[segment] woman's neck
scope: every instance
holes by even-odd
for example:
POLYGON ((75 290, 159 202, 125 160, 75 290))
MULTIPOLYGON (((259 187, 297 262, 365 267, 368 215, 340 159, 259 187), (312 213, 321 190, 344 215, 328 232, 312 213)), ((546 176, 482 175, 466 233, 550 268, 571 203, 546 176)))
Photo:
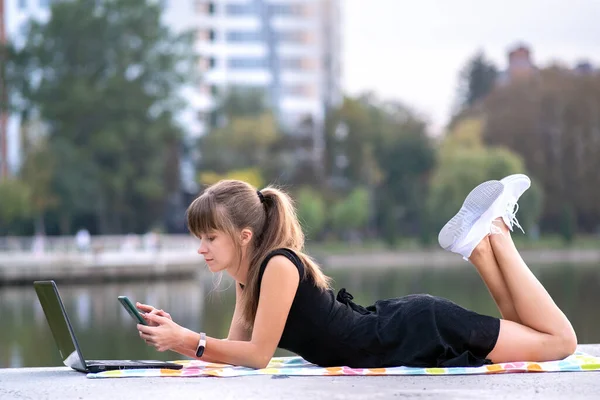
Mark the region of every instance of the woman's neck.
POLYGON ((233 269, 228 269, 227 272, 235 281, 242 284, 242 285, 246 285, 248 273, 249 265, 244 258, 241 263, 237 268, 233 269))

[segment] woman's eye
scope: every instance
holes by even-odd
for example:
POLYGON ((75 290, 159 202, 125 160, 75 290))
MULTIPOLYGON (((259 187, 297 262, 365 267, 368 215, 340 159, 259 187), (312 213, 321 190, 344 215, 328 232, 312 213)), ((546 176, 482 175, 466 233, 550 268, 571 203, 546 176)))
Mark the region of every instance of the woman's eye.
POLYGON ((211 242, 216 238, 214 237, 208 237, 208 240, 211 242))

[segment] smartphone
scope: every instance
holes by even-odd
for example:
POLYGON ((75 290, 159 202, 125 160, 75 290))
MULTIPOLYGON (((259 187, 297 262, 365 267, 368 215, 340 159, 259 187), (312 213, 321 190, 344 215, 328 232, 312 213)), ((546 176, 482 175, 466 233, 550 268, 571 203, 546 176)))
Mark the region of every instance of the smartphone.
POLYGON ((137 323, 145 325, 148 325, 146 321, 142 316, 139 311, 130 300, 127 296, 118 296, 118 300, 123 306, 126 310, 137 323))

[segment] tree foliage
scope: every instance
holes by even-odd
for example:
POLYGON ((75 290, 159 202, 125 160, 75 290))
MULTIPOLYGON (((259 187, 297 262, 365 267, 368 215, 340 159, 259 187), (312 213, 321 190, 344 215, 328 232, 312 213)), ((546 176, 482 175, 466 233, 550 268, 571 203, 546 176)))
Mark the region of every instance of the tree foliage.
POLYGON ((7 179, 0 181, 0 233, 5 233, 9 225, 18 220, 26 218, 31 216, 31 195, 30 188, 21 181, 16 179, 7 179))
POLYGON ((213 129, 221 126, 228 121, 240 117, 253 117, 267 112, 269 108, 265 91, 258 88, 238 86, 233 86, 219 96, 216 101, 217 105, 212 112, 212 121, 211 128, 213 129))
POLYGON ((577 230, 570 225, 577 226, 588 232, 594 232, 600 223, 600 199, 598 171, 600 166, 600 73, 584 74, 558 67, 549 67, 532 74, 529 78, 516 80, 494 90, 486 101, 486 123, 484 135, 485 142, 491 145, 501 145, 509 148, 521 156, 532 175, 539 181, 544 193, 544 203, 543 222, 548 230, 577 230))
MULTIPOLYGON (((178 151, 172 151, 180 146, 181 130, 173 121, 181 105, 179 91, 184 85, 193 83, 195 64, 191 33, 175 35, 160 22, 162 10, 159 2, 147 0, 80 0, 52 3, 50 20, 45 25, 31 20, 25 44, 14 56, 13 61, 21 66, 22 75, 12 77, 14 88, 19 88, 23 116, 30 110, 39 111, 39 117, 47 126, 47 151, 56 159, 52 179, 52 191, 56 198, 58 213, 70 220, 76 215, 93 215, 100 233, 143 231, 160 219, 166 198, 178 188, 178 151)), ((28 181, 47 180, 45 176, 35 177, 36 171, 43 175, 48 172, 33 168, 28 174, 28 181)), ((29 160, 41 156, 35 153, 25 153, 25 166, 39 162, 29 160)))
POLYGON ((482 100, 491 92, 495 85, 498 75, 498 71, 494 63, 487 59, 483 51, 478 51, 467 63, 460 73, 459 88, 459 102, 461 109, 466 109, 474 106, 478 101, 482 100))
POLYGON ((223 173, 231 170, 255 167, 265 169, 268 163, 272 161, 271 149, 279 138, 280 133, 276 122, 272 114, 264 113, 256 116, 237 117, 230 120, 225 126, 210 131, 200 140, 201 162, 201 170, 208 170, 223 173))
POLYGON ((212 185, 222 180, 227 180, 231 179, 240 180, 248 183, 257 188, 262 188, 265 182, 259 169, 260 168, 256 168, 251 168, 235 170, 231 170, 223 174, 219 174, 212 171, 200 172, 198 181, 203 185, 212 185))
POLYGON ((331 212, 331 216, 332 228, 341 235, 345 236, 352 232, 365 227, 369 216, 369 193, 365 188, 357 187, 344 199, 335 203, 331 212))
MULTIPOLYGON (((438 164, 431 180, 431 188, 428 200, 428 209, 432 224, 437 230, 459 210, 467 194, 476 186, 482 182, 493 179, 499 180, 508 175, 516 173, 525 173, 525 166, 521 157, 505 148, 484 146, 482 142, 482 132, 483 124, 481 120, 473 119, 468 119, 460 122, 453 131, 449 132, 440 144, 438 156, 438 164)), ((527 225, 531 225, 536 222, 535 218, 529 218, 527 225)), ((526 210, 531 212, 530 217, 536 216, 536 210, 526 210)), ((533 198, 532 206, 536 206, 539 199, 533 198)))
POLYGON ((435 163, 435 155, 432 143, 426 132, 426 124, 418 115, 403 104, 392 102, 382 102, 370 94, 354 99, 347 97, 340 108, 333 113, 328 122, 326 142, 326 164, 328 174, 335 178, 333 182, 350 188, 358 186, 365 187, 371 194, 367 209, 376 229, 387 238, 388 242, 393 243, 399 236, 417 234, 426 236, 427 225, 423 224, 421 218, 424 213, 424 199, 427 195, 428 176, 435 163))
POLYGON ((326 206, 323 198, 318 191, 309 187, 303 187, 297 192, 296 203, 297 213, 304 232, 308 239, 316 239, 317 235, 322 232, 326 222, 326 206))

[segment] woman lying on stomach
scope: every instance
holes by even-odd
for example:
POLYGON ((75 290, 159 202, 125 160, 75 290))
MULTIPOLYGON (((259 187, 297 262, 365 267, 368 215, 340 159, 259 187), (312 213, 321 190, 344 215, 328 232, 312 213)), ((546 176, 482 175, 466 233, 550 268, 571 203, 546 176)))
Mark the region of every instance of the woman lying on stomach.
POLYGON ((335 295, 329 284, 329 279, 303 251, 304 237, 290 198, 283 191, 270 187, 258 191, 245 182, 230 180, 222 181, 206 189, 187 209, 188 228, 200 241, 199 252, 212 272, 226 271, 236 282, 236 305, 227 339, 218 339, 186 329, 173 322, 169 314, 151 306, 137 303, 149 325, 137 325, 140 337, 159 351, 171 350, 186 356, 208 361, 258 368, 266 368, 277 347, 289 350, 318 365, 372 368, 394 366, 440 367, 471 366, 520 360, 541 361, 561 359, 575 352, 577 340, 571 324, 524 262, 514 244, 510 232, 517 223, 514 213, 519 196, 531 185, 526 175, 512 175, 500 181, 487 181, 474 188, 465 200, 461 209, 442 229, 438 239, 444 249, 459 254, 474 265, 487 286, 501 313, 502 319, 478 314, 440 297, 418 294, 378 301, 367 307, 355 304, 351 295, 343 288, 335 295))

